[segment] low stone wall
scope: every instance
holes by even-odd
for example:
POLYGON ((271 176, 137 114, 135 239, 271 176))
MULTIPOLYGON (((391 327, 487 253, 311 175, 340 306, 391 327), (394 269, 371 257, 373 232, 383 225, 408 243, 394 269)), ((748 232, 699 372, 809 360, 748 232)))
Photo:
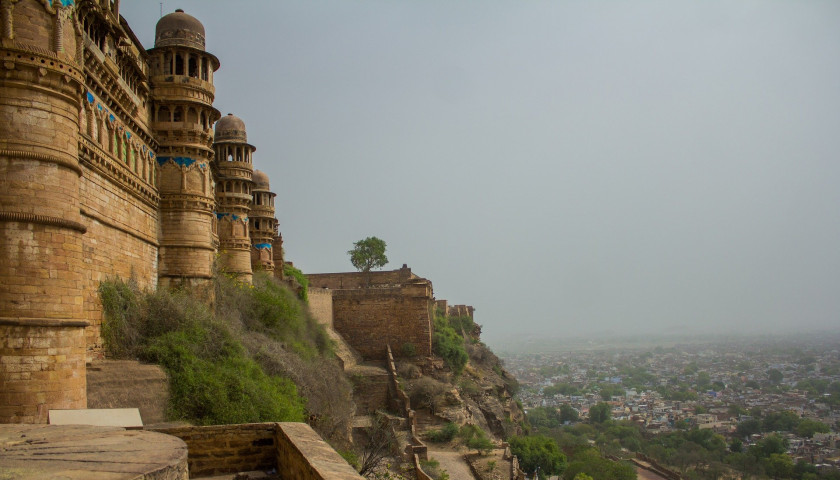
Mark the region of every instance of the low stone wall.
POLYGON ((423 471, 420 464, 420 460, 418 454, 412 455, 412 460, 414 467, 414 469, 417 480, 434 480, 430 476, 423 471))
POLYGON ((276 431, 278 472, 284 480, 358 480, 364 479, 355 470, 308 425, 303 423, 280 423, 276 431))
POLYGON ((192 477, 207 476, 243 471, 270 470, 277 467, 277 449, 275 437, 276 423, 260 423, 254 424, 220 425, 199 427, 195 426, 155 429, 153 430, 180 438, 187 444, 189 452, 188 457, 189 470, 192 477))
POLYGON ((187 444, 190 478, 235 473, 245 471, 276 469, 280 477, 285 480, 361 480, 361 476, 306 423, 283 422, 279 423, 270 423, 162 428, 153 430, 178 437, 187 444))
POLYGON ((682 476, 678 473, 660 464, 655 460, 641 453, 636 453, 636 458, 628 460, 638 467, 652 472, 664 478, 671 480, 682 480, 682 476))

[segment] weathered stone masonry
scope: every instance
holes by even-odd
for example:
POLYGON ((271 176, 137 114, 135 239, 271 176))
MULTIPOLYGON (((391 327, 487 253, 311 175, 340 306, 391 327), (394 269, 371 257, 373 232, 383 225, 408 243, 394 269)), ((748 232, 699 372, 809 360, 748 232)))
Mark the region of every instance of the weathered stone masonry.
POLYGON ((325 287, 332 291, 333 326, 364 359, 385 359, 387 343, 399 352, 404 344, 413 344, 418 355, 431 355, 434 300, 432 283, 411 273, 410 269, 405 265, 400 269, 392 271, 359 273, 353 272, 345 273, 307 274, 311 291, 325 287))
POLYGON ((221 114, 212 106, 215 96, 213 74, 220 66, 218 59, 204 50, 205 30, 199 21, 179 10, 161 18, 156 27, 154 48, 146 52, 119 13, 119 0, 0 0, 0 265, 0 422, 45 422, 48 409, 86 407, 85 361, 101 355, 99 283, 109 277, 134 278, 143 289, 180 283, 201 284, 211 278, 213 262, 220 249, 232 254, 223 258, 223 267, 249 281, 253 267, 271 270, 276 262, 282 264, 282 251, 272 252, 281 242, 273 215, 273 197, 264 174, 255 190, 250 174, 254 148, 246 144, 245 123, 231 115, 218 122, 221 114), (252 204, 258 204, 263 228, 257 245, 250 237, 248 213, 252 204))

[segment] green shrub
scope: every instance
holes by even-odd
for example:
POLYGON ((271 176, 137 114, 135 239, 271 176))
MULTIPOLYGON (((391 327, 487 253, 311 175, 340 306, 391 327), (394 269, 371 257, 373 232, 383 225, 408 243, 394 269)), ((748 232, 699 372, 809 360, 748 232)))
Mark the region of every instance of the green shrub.
MULTIPOLYGON (((304 400, 298 395, 296 385, 285 376, 267 374, 243 346, 241 333, 231 329, 232 319, 214 316, 200 290, 193 291, 161 289, 153 293, 141 293, 133 282, 107 280, 101 284, 99 290, 104 312, 103 328, 108 356, 138 358, 160 364, 168 373, 170 380, 169 418, 188 420, 201 425, 277 421, 300 421, 304 419, 304 400)), ((233 311, 225 302, 236 303, 240 309, 239 316, 249 318, 248 325, 258 325, 273 337, 286 339, 293 344, 309 345, 316 343, 306 334, 311 333, 297 306, 279 308, 266 292, 282 297, 290 297, 285 290, 267 285, 252 286, 221 278, 222 286, 217 286, 217 303, 222 303, 221 311, 233 311), (253 315, 254 311, 266 313, 263 317, 253 315), (271 319, 269 315, 277 315, 279 319, 271 319)))
POLYGON ((482 455, 486 455, 494 446, 484 431, 479 426, 468 424, 461 427, 458 435, 468 447, 479 451, 482 455))
POLYGON ((445 318, 436 316, 434 322, 435 329, 433 337, 433 349, 435 353, 441 357, 449 368, 457 375, 462 372, 469 358, 464 345, 464 339, 447 322, 445 318))
POLYGON ((458 333, 462 333, 469 336, 472 335, 476 328, 476 324, 474 323, 473 319, 466 315, 464 316, 453 316, 447 317, 447 321, 449 325, 458 333))
POLYGON ((201 425, 247 423, 271 421, 304 421, 304 404, 292 382, 285 378, 268 376, 255 362, 246 356, 243 348, 232 341, 223 341, 216 356, 202 355, 205 342, 212 343, 211 336, 219 333, 199 328, 167 333, 157 338, 144 355, 145 359, 161 365, 169 372, 171 389, 170 417, 190 420, 201 425))
POLYGON ((401 348, 401 352, 404 357, 415 357, 417 354, 416 346, 410 342, 405 342, 401 348))
POLYGON ((419 409, 427 408, 433 411, 445 404, 445 395, 450 388, 447 384, 441 382, 430 377, 421 377, 413 381, 407 382, 407 391, 413 409, 419 409))
POLYGON ((440 463, 434 459, 427 460, 421 460, 420 465, 422 470, 432 478, 435 480, 449 480, 449 476, 448 472, 440 467, 440 463))
POLYGON ((301 300, 308 303, 308 279, 302 272, 302 271, 289 264, 284 264, 283 271, 284 275, 294 278, 302 287, 298 295, 301 300))
POLYGON ((436 443, 443 443, 452 441, 458 433, 459 430, 457 425, 451 422, 450 422, 440 429, 435 429, 428 432, 428 438, 431 442, 436 443))
POLYGON ((140 309, 139 290, 135 281, 131 279, 126 282, 111 280, 103 281, 99 288, 99 295, 107 321, 103 322, 101 329, 105 352, 110 358, 131 358, 140 340, 140 335, 135 327, 140 317, 140 309))

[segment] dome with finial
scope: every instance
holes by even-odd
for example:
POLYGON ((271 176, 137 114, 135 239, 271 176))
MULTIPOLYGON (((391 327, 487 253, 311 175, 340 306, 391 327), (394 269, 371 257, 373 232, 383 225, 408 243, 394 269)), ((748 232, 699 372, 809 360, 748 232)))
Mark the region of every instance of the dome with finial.
POLYGON ((157 23, 155 33, 155 48, 171 46, 184 46, 204 50, 205 48, 205 30, 203 25, 195 18, 187 14, 182 9, 178 9, 174 12, 163 16, 157 23))
POLYGON ((269 177, 263 172, 259 170, 255 170, 253 174, 252 180, 254 183, 254 190, 262 190, 269 191, 270 189, 269 177))
POLYGON ((238 117, 230 113, 220 119, 215 125, 215 141, 218 142, 224 141, 247 142, 247 135, 244 121, 238 117))

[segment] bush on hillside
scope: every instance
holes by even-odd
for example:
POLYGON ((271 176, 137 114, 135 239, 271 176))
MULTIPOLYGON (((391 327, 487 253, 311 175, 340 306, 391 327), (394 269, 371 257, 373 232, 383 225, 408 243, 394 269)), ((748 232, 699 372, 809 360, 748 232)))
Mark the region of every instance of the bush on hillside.
POLYGON ((427 434, 429 441, 436 443, 443 443, 452 441, 459 432, 458 426, 450 421, 443 428, 430 430, 427 434))
POLYGON ((170 400, 170 417, 200 424, 242 423, 264 421, 301 421, 308 415, 309 423, 326 439, 341 447, 348 435, 354 407, 350 385, 332 354, 332 345, 323 328, 308 313, 304 305, 289 291, 264 272, 255 272, 253 286, 221 275, 215 280, 215 315, 199 290, 162 290, 152 293, 141 293, 133 281, 107 280, 99 288, 104 309, 103 338, 108 356, 114 358, 139 358, 161 364, 169 372, 172 394, 170 400))
POLYGON ((466 351, 463 337, 452 328, 444 317, 436 316, 434 322, 433 349, 436 354, 442 358, 447 366, 457 375, 462 372, 469 358, 466 351))
POLYGON ((425 376, 415 380, 407 382, 406 388, 413 409, 422 409, 427 408, 433 412, 446 404, 446 393, 452 388, 447 384, 430 377, 425 376))
POLYGON ((304 302, 308 302, 308 279, 302 271, 293 266, 289 264, 284 264, 283 269, 284 275, 289 277, 294 278, 301 287, 300 291, 298 293, 299 298, 304 302))

